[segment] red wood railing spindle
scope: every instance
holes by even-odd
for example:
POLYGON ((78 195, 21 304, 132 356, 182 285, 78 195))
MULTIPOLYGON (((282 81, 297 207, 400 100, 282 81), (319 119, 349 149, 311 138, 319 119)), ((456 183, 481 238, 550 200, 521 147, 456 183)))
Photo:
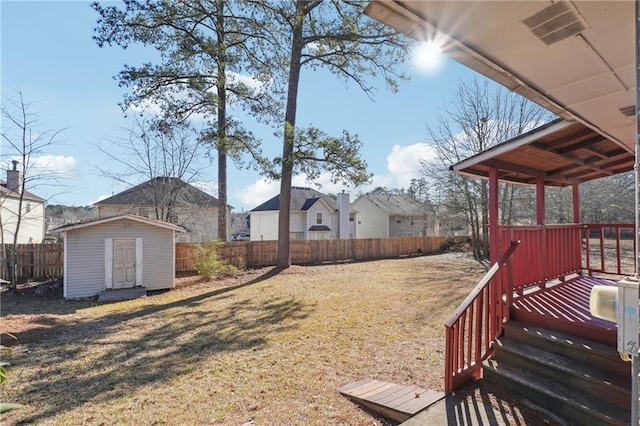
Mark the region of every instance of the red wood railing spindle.
MULTIPOLYGON (((521 241, 513 241, 509 247, 491 268, 445 323, 446 332, 445 391, 451 392, 470 378, 479 376, 481 363, 491 352, 491 342, 495 340, 500 332, 504 319, 504 312, 502 288, 499 280, 495 279, 500 270, 507 262, 521 241), (484 310, 486 321, 473 320, 483 316, 484 310), (484 345, 480 342, 484 333, 485 338, 484 345), (481 344, 484 350, 479 350, 481 344)), ((512 288, 511 284, 507 282, 508 288, 512 288)))

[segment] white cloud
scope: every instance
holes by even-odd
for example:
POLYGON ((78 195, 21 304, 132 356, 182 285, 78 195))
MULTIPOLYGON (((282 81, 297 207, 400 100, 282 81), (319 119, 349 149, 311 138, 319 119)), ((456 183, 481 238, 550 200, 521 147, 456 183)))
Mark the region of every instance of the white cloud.
POLYGON ((234 72, 228 72, 227 78, 231 80, 232 82, 246 85, 249 88, 259 93, 263 90, 264 84, 258 80, 250 76, 241 74, 234 72))
POLYGON ((96 203, 112 196, 114 194, 105 194, 107 195, 102 194, 104 195, 100 195, 94 200, 89 202, 88 205, 92 205, 96 203))
MULTIPOLYGON (((48 154, 30 158, 27 173, 34 177, 34 175, 44 175, 55 176, 64 178, 68 178, 72 177, 78 167, 78 160, 72 156, 54 155, 48 154)), ((21 157, 13 157, 9 159, 21 162, 21 157)), ((7 169, 12 167, 9 161, 7 169)), ((20 170, 20 165, 18 167, 20 170)))
POLYGON ((411 179, 419 177, 422 166, 420 161, 429 161, 435 158, 435 153, 432 147, 424 143, 419 143, 407 146, 394 145, 391 152, 387 157, 387 166, 388 174, 374 177, 374 182, 378 181, 386 184, 379 184, 374 186, 385 186, 389 188, 407 188, 410 184, 411 179))
POLYGON ((280 187, 280 181, 268 181, 264 178, 261 179, 247 186, 236 191, 235 198, 239 200, 246 210, 250 210, 268 200, 279 193, 280 187))
POLYGON ((190 182, 190 184, 199 189, 212 196, 217 196, 218 188, 218 184, 212 181, 197 181, 195 182, 190 182))
POLYGON ((129 110, 135 113, 144 113, 149 114, 153 116, 160 116, 162 112, 162 108, 160 103, 153 100, 146 99, 137 103, 129 105, 129 110))

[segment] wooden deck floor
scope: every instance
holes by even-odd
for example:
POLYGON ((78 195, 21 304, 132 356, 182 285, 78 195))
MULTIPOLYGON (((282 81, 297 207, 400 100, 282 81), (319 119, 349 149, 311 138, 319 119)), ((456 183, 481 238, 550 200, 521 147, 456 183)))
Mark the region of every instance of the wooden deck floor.
POLYGON ((511 318, 520 321, 574 335, 610 345, 616 346, 616 324, 611 322, 596 318, 591 315, 589 309, 589 301, 591 289, 595 285, 616 285, 616 281, 604 278, 581 275, 562 283, 515 298, 511 310, 511 318))
POLYGON ((417 386, 410 386, 402 385, 365 378, 356 382, 346 385, 338 389, 341 394, 371 410, 399 422, 403 422, 424 410, 444 397, 444 393, 421 388, 417 386))

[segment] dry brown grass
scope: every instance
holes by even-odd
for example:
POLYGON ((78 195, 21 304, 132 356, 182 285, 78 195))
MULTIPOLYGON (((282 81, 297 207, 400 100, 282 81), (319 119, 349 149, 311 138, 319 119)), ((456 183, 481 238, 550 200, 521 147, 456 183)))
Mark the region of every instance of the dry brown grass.
POLYGON ((484 269, 465 254, 450 254, 394 260, 305 267, 295 266, 278 275, 268 274, 269 270, 254 271, 229 282, 193 282, 190 286, 138 300, 102 305, 91 302, 46 301, 35 304, 16 298, 3 299, 2 330, 13 332, 19 339, 10 358, 9 381, 3 385, 3 400, 28 404, 26 408, 5 414, 1 422, 6 425, 27 422, 51 424, 267 424, 384 424, 384 420, 375 418, 339 395, 335 388, 364 377, 443 390, 444 321, 482 276, 484 269))

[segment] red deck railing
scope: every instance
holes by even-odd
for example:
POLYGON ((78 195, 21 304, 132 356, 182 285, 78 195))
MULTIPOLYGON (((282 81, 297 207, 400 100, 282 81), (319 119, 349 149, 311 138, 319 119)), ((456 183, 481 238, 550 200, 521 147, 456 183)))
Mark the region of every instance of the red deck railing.
POLYGON ((498 253, 504 253, 464 301, 446 322, 445 391, 451 392, 472 378, 479 378, 481 371, 481 362, 491 355, 491 344, 502 331, 502 325, 508 318, 513 299, 530 287, 545 288, 548 282, 557 279, 562 281, 568 276, 581 273, 586 270, 589 274, 602 273, 626 275, 635 273, 636 262, 635 253, 635 224, 569 224, 564 225, 512 226, 499 226, 498 253), (508 261, 509 268, 501 268, 508 261))
POLYGON ((595 272, 619 275, 630 275, 635 273, 636 265, 635 249, 636 249, 635 224, 586 224, 582 226, 582 232, 584 269, 591 275, 595 272))
POLYGON ((580 272, 582 268, 581 255, 581 225, 575 224, 565 225, 511 226, 499 226, 500 251, 507 247, 510 241, 521 240, 521 246, 513 258, 513 279, 511 280, 502 272, 500 278, 505 282, 511 282, 511 288, 521 296, 527 287, 536 286, 543 288, 548 281, 558 278, 562 279, 568 275, 580 272))
POLYGON ((496 275, 502 270, 502 266, 509 261, 507 271, 513 271, 510 259, 513 253, 521 241, 513 241, 508 248, 446 322, 445 383, 445 392, 451 392, 473 377, 478 378, 480 374, 481 362, 491 354, 491 343, 501 334, 503 321, 508 318, 509 308, 508 302, 510 298, 506 289, 501 283, 505 281, 497 279, 496 275))

